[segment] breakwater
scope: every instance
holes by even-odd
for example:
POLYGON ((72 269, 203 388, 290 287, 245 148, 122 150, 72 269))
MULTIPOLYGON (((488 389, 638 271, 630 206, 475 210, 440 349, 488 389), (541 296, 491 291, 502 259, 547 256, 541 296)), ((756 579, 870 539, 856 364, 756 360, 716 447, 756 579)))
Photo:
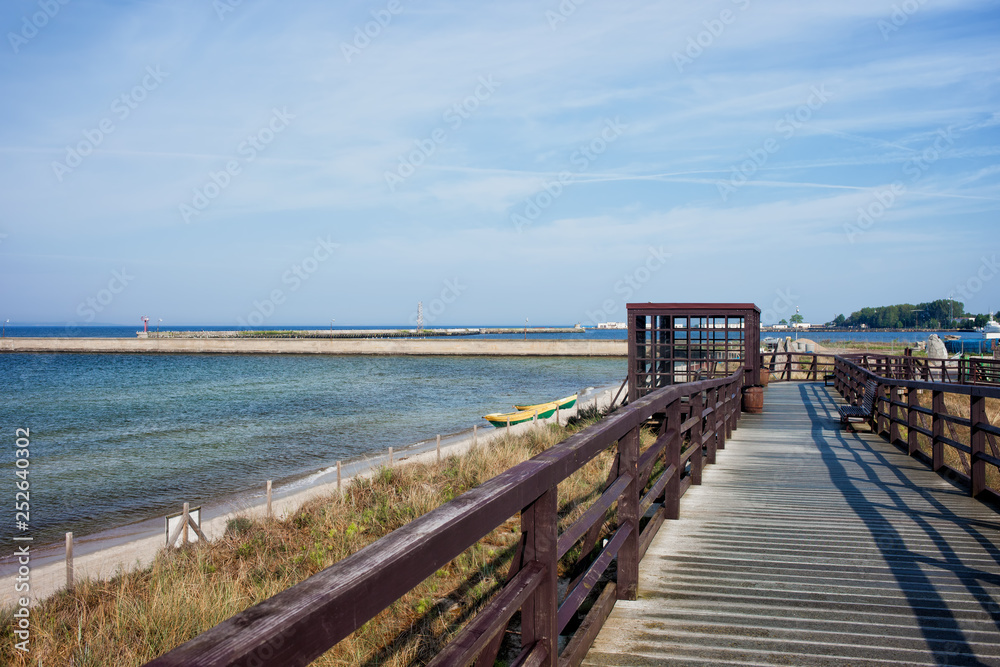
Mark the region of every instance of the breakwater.
POLYGON ((465 336, 563 334, 584 334, 586 330, 581 327, 531 327, 517 328, 481 327, 477 328, 413 329, 296 329, 262 330, 257 329, 192 331, 180 330, 149 331, 137 332, 138 338, 234 338, 331 339, 372 338, 424 338, 465 336))
POLYGON ((627 357, 626 340, 551 340, 423 339, 272 339, 212 338, 100 338, 18 337, 0 339, 0 353, 88 353, 113 354, 117 353, 184 354, 278 354, 480 356, 564 356, 627 357))

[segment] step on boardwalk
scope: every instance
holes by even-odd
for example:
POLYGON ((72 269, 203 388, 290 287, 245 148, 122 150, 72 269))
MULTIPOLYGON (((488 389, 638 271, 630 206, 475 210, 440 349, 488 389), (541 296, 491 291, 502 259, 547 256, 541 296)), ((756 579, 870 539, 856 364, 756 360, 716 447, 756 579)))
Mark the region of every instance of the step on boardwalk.
POLYGON ((764 415, 744 415, 716 465, 706 468, 703 487, 692 487, 682 500, 681 519, 665 523, 641 563, 638 601, 619 601, 583 664, 597 666, 628 665, 1000 665, 1000 514, 969 496, 873 434, 840 432, 835 404, 842 402, 834 390, 817 383, 783 383, 766 389, 764 415))

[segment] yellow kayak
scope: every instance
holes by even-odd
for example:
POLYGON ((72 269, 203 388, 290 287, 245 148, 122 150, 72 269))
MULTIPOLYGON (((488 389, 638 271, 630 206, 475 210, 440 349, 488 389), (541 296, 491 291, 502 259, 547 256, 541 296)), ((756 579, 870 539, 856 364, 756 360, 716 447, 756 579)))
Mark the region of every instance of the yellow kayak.
POLYGON ((579 395, 575 394, 558 400, 546 403, 530 405, 514 405, 515 409, 521 411, 539 409, 552 404, 557 405, 560 410, 568 409, 576 403, 578 396, 579 395))
POLYGON ((537 414, 540 420, 555 413, 555 404, 553 403, 547 415, 537 409, 526 410, 510 413, 496 413, 485 415, 484 418, 497 428, 506 426, 508 424, 513 425, 533 420, 537 414))

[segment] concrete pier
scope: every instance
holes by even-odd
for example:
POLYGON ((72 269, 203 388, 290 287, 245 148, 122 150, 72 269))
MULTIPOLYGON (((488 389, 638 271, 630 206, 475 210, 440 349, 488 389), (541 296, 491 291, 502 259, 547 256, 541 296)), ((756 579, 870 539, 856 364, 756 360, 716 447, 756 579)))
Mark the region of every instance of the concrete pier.
POLYGON ((463 356, 563 356, 626 357, 627 353, 626 340, 498 340, 453 338, 433 339, 225 339, 204 338, 197 339, 10 337, 0 339, 0 353, 80 353, 225 354, 322 354, 345 355, 440 355, 463 356))

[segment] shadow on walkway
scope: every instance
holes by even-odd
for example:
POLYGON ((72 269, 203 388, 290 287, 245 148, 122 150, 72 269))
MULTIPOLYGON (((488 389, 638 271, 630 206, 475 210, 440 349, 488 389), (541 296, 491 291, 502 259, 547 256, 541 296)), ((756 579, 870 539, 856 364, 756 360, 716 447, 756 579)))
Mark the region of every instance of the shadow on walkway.
MULTIPOLYGON (((957 515, 943 502, 941 489, 920 486, 907 474, 908 470, 920 474, 921 464, 904 453, 887 449, 892 447, 873 434, 831 432, 829 411, 820 412, 834 397, 820 385, 803 383, 799 389, 806 410, 813 422, 811 434, 834 484, 858 518, 863 521, 878 548, 879 553, 904 595, 917 620, 924 638, 938 665, 985 665, 975 655, 944 594, 942 581, 959 582, 980 605, 1000 632, 1000 606, 982 584, 1000 585, 1000 576, 967 564, 938 526, 952 527, 974 539, 993 560, 1000 565, 1000 552, 981 530, 1000 530, 1000 519, 994 524, 957 515), (905 515, 932 542, 940 554, 930 555, 909 549, 906 541, 915 542, 912 536, 904 537, 894 516, 905 515), (927 506, 917 509, 907 504, 904 495, 917 494, 927 506), (847 470, 846 461, 858 468, 860 475, 847 470), (872 495, 881 495, 888 500, 874 499, 872 495)), ((964 494, 955 488, 955 496, 964 494)), ((933 475, 928 469, 922 473, 933 475)))

